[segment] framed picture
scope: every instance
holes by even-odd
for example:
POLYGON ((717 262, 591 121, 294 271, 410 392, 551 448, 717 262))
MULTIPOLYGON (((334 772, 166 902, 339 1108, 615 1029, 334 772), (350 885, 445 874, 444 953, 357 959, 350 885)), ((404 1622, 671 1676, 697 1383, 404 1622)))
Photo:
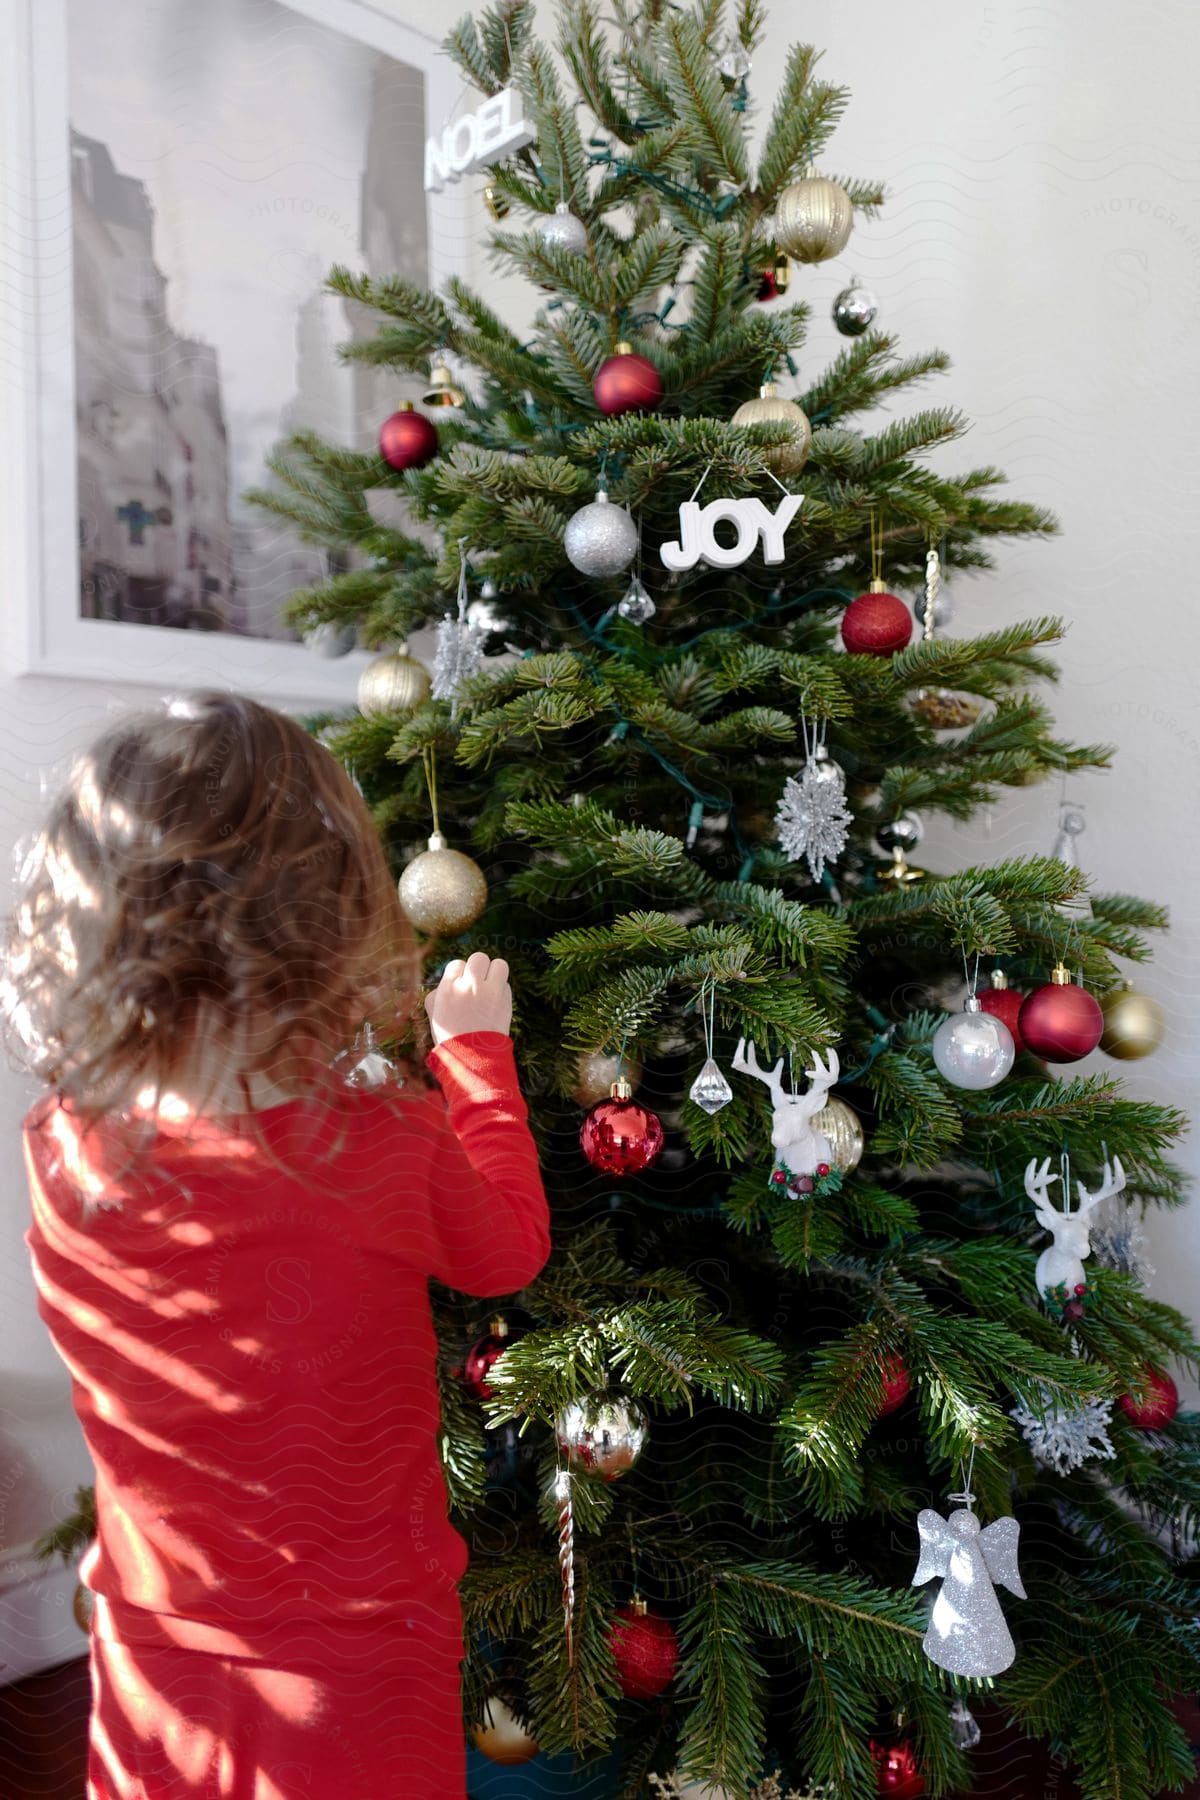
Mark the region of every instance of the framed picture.
POLYGON ((465 95, 461 77, 434 41, 357 0, 0 0, 0 155, 10 176, 0 210, 9 306, 0 298, 6 510, 2 545, 9 662, 25 672, 196 687, 212 682, 291 702, 349 701, 365 655, 324 658, 297 640, 282 615, 289 594, 328 575, 327 553, 241 497, 264 479, 270 447, 296 428, 364 449, 374 444, 380 421, 414 391, 388 372, 338 360, 338 344, 374 330, 373 321, 323 287, 333 262, 437 286, 463 261, 463 187, 424 194, 423 145, 465 95))

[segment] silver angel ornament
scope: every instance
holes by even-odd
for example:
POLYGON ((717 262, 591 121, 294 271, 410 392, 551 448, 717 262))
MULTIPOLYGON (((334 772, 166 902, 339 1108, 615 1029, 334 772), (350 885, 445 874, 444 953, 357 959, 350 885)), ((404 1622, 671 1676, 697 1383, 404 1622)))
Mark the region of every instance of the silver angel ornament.
POLYGON ((976 1516, 967 1509, 954 1510, 946 1520, 935 1509, 925 1509, 919 1514, 920 1560, 911 1585, 920 1586, 937 1577, 943 1578, 922 1646, 931 1662, 951 1673, 979 1678, 1001 1674, 1015 1659, 1015 1647, 993 1586, 997 1582, 1022 1599, 1026 1597, 1017 1566, 1019 1523, 1012 1517, 1002 1518, 982 1529, 976 1516))

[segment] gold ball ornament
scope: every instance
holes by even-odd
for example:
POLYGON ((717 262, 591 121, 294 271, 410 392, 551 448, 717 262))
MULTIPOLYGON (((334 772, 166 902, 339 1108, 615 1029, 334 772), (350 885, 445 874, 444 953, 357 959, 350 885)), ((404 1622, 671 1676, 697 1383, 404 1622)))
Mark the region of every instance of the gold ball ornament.
POLYGON ((538 1754, 538 1745, 533 1737, 520 1723, 510 1709, 502 1700, 493 1696, 484 1705, 482 1721, 472 1727, 471 1736, 477 1749, 495 1763, 506 1766, 516 1766, 529 1761, 538 1754))
POLYGON ((807 461, 812 441, 810 421, 797 403, 777 393, 774 383, 763 383, 758 397, 742 403, 732 416, 732 423, 740 425, 785 423, 791 431, 793 441, 763 449, 762 454, 765 462, 779 475, 798 474, 807 461))
POLYGON ((487 905, 488 889, 483 872, 469 856, 448 847, 443 836, 437 831, 430 836, 427 849, 416 856, 405 868, 398 883, 399 900, 409 920, 418 930, 431 935, 454 935, 467 929, 479 919, 487 905))
POLYGON ((429 696, 432 686, 430 672, 407 653, 403 645, 399 650, 377 657, 363 671, 358 682, 357 699, 360 712, 370 718, 390 716, 411 712, 429 696))
POLYGON ((78 1628, 85 1634, 90 1634, 93 1626, 94 1598, 92 1591, 82 1582, 77 1582, 74 1592, 72 1605, 73 1615, 78 1628))
POLYGON ((643 1072, 641 1066, 635 1059, 594 1051, 580 1054, 576 1066, 576 1083, 571 1092, 571 1098, 582 1107, 588 1108, 610 1097, 613 1085, 622 1074, 632 1087, 640 1085, 643 1072))
POLYGON ((857 1168, 865 1151, 865 1136, 861 1122, 852 1108, 837 1095, 831 1095, 825 1105, 812 1119, 812 1130, 824 1134, 829 1144, 831 1161, 836 1168, 847 1174, 857 1168))
POLYGON ((1136 1060, 1153 1052, 1162 1042, 1166 1028, 1166 1017, 1162 1006, 1154 999, 1135 990, 1130 981, 1101 998, 1100 1005, 1105 1020, 1099 1047, 1111 1057, 1121 1060, 1136 1060))
POLYGON ((853 205, 845 188, 831 179, 818 176, 807 176, 783 189, 776 207, 775 239, 778 245, 797 261, 808 264, 824 261, 836 256, 844 249, 853 225, 853 205))

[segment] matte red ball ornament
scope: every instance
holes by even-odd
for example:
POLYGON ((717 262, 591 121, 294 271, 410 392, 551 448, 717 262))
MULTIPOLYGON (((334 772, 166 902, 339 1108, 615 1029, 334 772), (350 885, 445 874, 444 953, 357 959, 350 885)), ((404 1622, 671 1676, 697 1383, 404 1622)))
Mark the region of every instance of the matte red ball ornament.
POLYGON ((911 1747, 906 1744, 883 1746, 871 1743, 870 1750, 877 1769, 877 1792, 881 1795, 891 1796, 893 1800, 918 1800, 925 1792, 925 1781, 911 1747))
POLYGON ((610 1099, 594 1105, 583 1119, 580 1136, 581 1146, 589 1163, 602 1173, 619 1176, 638 1173, 654 1162, 663 1147, 664 1133, 661 1121, 653 1111, 632 1100, 630 1083, 622 1079, 613 1083, 610 1099))
POLYGON ((1007 978, 1002 971, 996 969, 993 973, 991 986, 979 992, 978 997, 982 1010, 999 1019, 1007 1027, 1018 1054, 1025 1048, 1019 1029, 1018 1020, 1026 996, 1008 986, 1007 978))
POLYGON ((636 1599, 629 1605, 618 1609, 610 1628, 609 1643, 616 1665, 618 1680, 624 1695, 631 1699, 649 1699, 663 1693, 676 1672, 679 1654, 676 1633, 667 1620, 649 1611, 644 1601, 636 1599))
POLYGON ((634 352, 627 342, 618 343, 616 352, 602 363, 594 378, 593 389, 597 405, 606 416, 618 416, 629 411, 648 410, 658 405, 663 396, 662 380, 655 366, 646 358, 634 352))
POLYGON ((1163 1370, 1147 1369, 1144 1377, 1145 1399, 1139 1402, 1130 1394, 1119 1397, 1117 1404, 1130 1423, 1140 1430, 1153 1431, 1161 1429, 1175 1417, 1179 1409, 1180 1397, 1176 1384, 1170 1375, 1163 1370))
POLYGON ((901 1407, 911 1392, 911 1378, 905 1362, 899 1353, 893 1352, 883 1358, 880 1365, 884 1397, 877 1416, 881 1418, 891 1415, 901 1407))
POLYGON ((406 402, 383 422, 379 436, 379 448, 381 456, 394 469, 403 470, 422 466, 430 461, 438 450, 438 435, 435 426, 422 414, 416 412, 411 402, 406 402))
POLYGON ((464 1360, 462 1375, 464 1386, 477 1398, 485 1400, 492 1396, 493 1389, 488 1378, 494 1366, 511 1342, 508 1323, 502 1316, 496 1316, 490 1321, 488 1333, 481 1337, 472 1347, 464 1360))
POLYGON ((1043 1060, 1058 1063, 1073 1063, 1086 1056, 1098 1046, 1104 1027, 1104 1016, 1098 1001, 1085 989, 1072 982, 1067 968, 1060 962, 1052 972, 1051 981, 1030 993, 1024 1001, 1019 1014, 1020 1033, 1025 1049, 1043 1060))
POLYGON ((913 625, 912 616, 902 600, 885 589, 882 581, 872 581, 870 589, 852 601, 843 615, 841 623, 841 636, 847 652, 858 654, 890 655, 904 649, 910 641, 913 625))

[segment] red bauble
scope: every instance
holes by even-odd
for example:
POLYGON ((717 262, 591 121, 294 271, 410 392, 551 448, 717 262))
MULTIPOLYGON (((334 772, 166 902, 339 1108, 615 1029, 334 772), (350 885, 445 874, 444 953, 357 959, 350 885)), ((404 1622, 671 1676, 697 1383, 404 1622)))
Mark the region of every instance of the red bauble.
POLYGON ((423 466, 437 453, 439 439, 435 426, 422 414, 416 412, 411 403, 406 403, 386 419, 380 429, 379 448, 381 456, 394 469, 401 470, 423 466))
POLYGON ((774 267, 762 271, 755 297, 759 303, 768 302, 778 297, 780 291, 776 277, 774 267))
POLYGON ((645 410, 656 407, 663 397, 662 380, 655 366, 646 358, 634 352, 628 344, 618 344, 616 353, 602 363, 594 379, 593 388, 595 399, 602 413, 608 416, 618 416, 628 411, 645 410))
POLYGON ((1052 980, 1027 996, 1020 1010, 1019 1025, 1024 1047, 1038 1058, 1057 1063, 1074 1063, 1097 1048, 1104 1028, 1104 1015, 1095 997, 1071 981, 1065 967, 1060 964, 1055 970, 1052 980))
POLYGON ((660 1153, 664 1140, 663 1124, 654 1112, 631 1099, 628 1083, 618 1081, 613 1087, 611 1099, 597 1103, 588 1111, 581 1126, 580 1141, 584 1154, 591 1165, 603 1173, 616 1176, 635 1174, 652 1164, 660 1153))
POLYGON ((618 1610, 610 1627, 609 1642, 616 1665, 619 1684, 624 1695, 631 1699, 651 1699, 662 1693, 675 1675, 679 1654, 676 1633, 668 1621, 646 1609, 644 1602, 637 1601, 618 1610))
POLYGON ((495 1364, 511 1342, 508 1324, 501 1316, 491 1319, 488 1332, 474 1344, 464 1360, 462 1375, 464 1385, 477 1398, 485 1400, 492 1396, 493 1389, 487 1378, 495 1364))
POLYGON ((877 1766, 877 1794, 891 1796, 893 1800, 916 1800, 925 1793, 925 1782, 912 1750, 907 1744, 883 1746, 872 1743, 870 1747, 872 1757, 877 1766))
POLYGON ((1179 1409, 1180 1397, 1175 1383, 1167 1372, 1149 1368, 1145 1373, 1145 1399, 1140 1404, 1129 1394, 1121 1396, 1116 1404, 1131 1424, 1140 1430, 1151 1431, 1160 1429, 1173 1420, 1179 1409))
POLYGON ((841 620, 841 634, 846 651, 857 654, 890 655, 905 648, 910 641, 913 623, 909 610, 898 596, 879 589, 873 589, 860 595, 849 604, 841 620))
POLYGON ((1014 989, 993 986, 979 992, 978 997, 982 1010, 997 1018, 1008 1028, 1016 1050, 1019 1054, 1025 1047, 1018 1026, 1018 1019, 1025 999, 1024 995, 1014 989))
POLYGON ((881 1418, 896 1412, 908 1397, 911 1391, 911 1379, 906 1365, 899 1353, 893 1352, 883 1358, 880 1365, 880 1372, 883 1382, 884 1399, 876 1415, 881 1418))

